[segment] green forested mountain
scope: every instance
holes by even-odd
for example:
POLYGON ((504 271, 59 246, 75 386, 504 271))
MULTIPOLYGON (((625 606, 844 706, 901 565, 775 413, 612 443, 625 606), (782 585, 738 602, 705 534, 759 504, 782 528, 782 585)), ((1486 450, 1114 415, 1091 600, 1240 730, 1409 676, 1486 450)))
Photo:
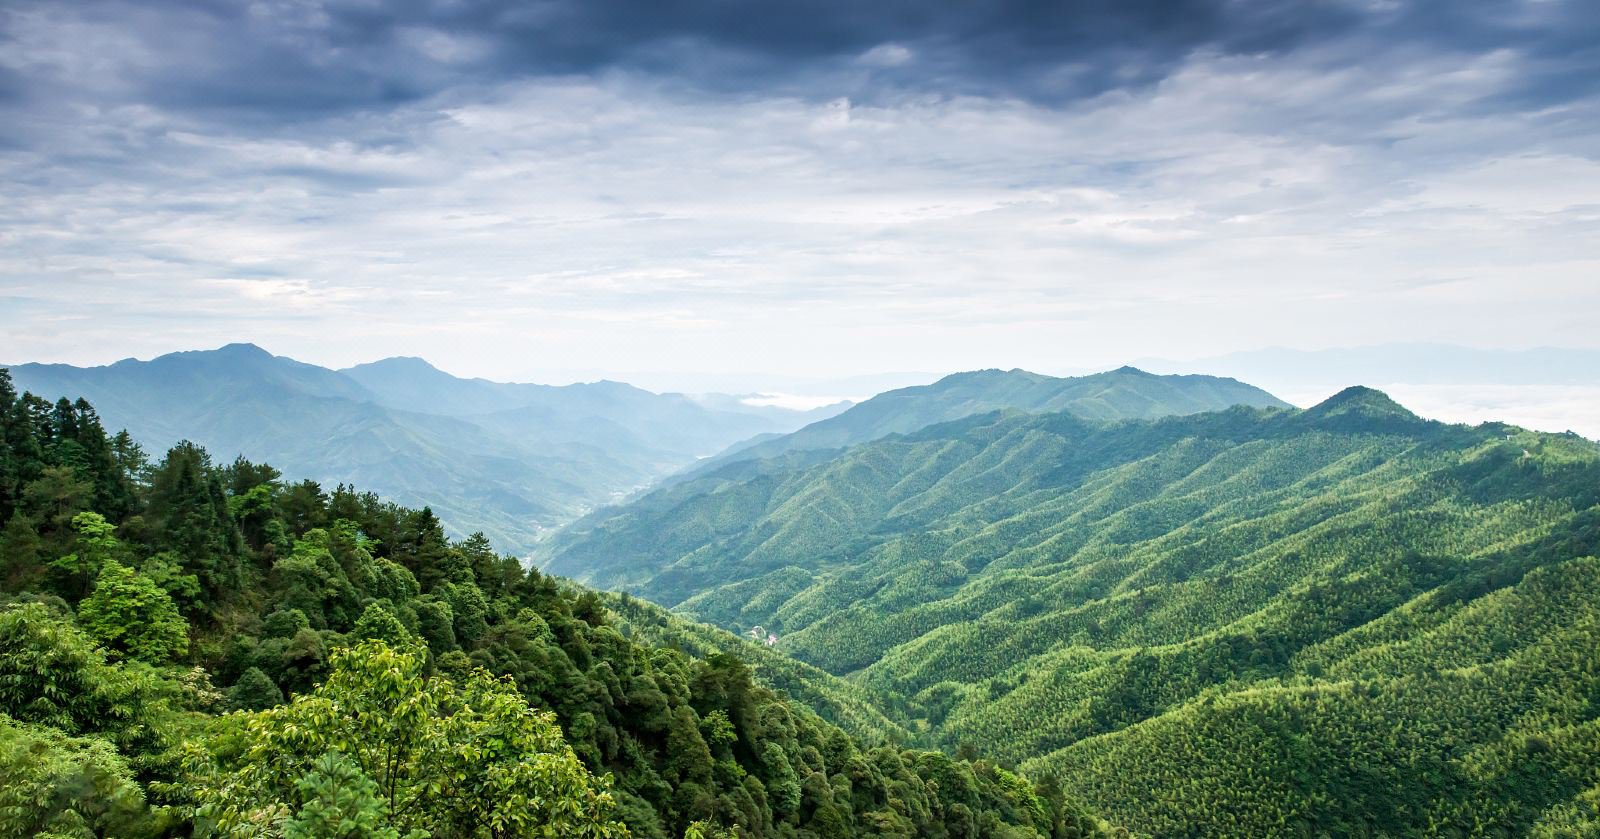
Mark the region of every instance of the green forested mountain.
POLYGON ((0 837, 620 837, 1073 837, 1108 832, 1049 777, 1035 783, 995 762, 903 748, 906 735, 860 699, 859 689, 708 628, 695 627, 644 604, 573 588, 497 553, 481 534, 453 543, 430 509, 412 510, 342 487, 328 494, 312 481, 287 482, 275 468, 241 458, 220 466, 195 444, 181 443, 152 463, 128 434, 108 435, 91 405, 18 396, 0 369, 0 813, 0 837), (855 737, 765 685, 788 680, 862 736, 855 737))
POLYGON ((1600 446, 1587 440, 1493 424, 1472 428, 1422 421, 1377 391, 1354 387, 1307 411, 1245 408, 1151 421, 1096 422, 1071 414, 984 414, 833 452, 733 463, 647 495, 555 544, 549 570, 624 589, 737 632, 758 623, 779 637, 775 649, 849 680, 913 735, 944 748, 978 747, 1033 772, 1048 771, 1094 809, 1137 832, 1163 836, 1368 835, 1596 835, 1600 778, 1600 446))
POLYGON ((17 386, 48 398, 88 399, 111 427, 124 428, 150 450, 162 451, 181 440, 193 440, 224 459, 239 455, 276 464, 287 473, 332 484, 355 483, 401 503, 432 506, 454 537, 484 531, 503 549, 525 554, 545 529, 572 519, 753 434, 795 429, 822 414, 764 408, 710 409, 684 395, 656 394, 613 381, 554 387, 451 377, 418 359, 390 359, 338 372, 274 356, 252 345, 236 344, 213 351, 174 353, 148 361, 127 360, 103 367, 25 364, 11 368, 17 386))
POLYGON ((1057 378, 1021 370, 982 370, 953 374, 931 384, 888 391, 856 405, 838 415, 811 424, 791 434, 733 449, 708 466, 737 459, 772 457, 789 452, 841 448, 976 414, 1011 409, 1032 412, 1067 412, 1090 420, 1148 419, 1224 409, 1238 404, 1256 407, 1289 407, 1269 393, 1232 379, 1186 375, 1157 376, 1128 366, 1111 371, 1078 377, 1057 378))

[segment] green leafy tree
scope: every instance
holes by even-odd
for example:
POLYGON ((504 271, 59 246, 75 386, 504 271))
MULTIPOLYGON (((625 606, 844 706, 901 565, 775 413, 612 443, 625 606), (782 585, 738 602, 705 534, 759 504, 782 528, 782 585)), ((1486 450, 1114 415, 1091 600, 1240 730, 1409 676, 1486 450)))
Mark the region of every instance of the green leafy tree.
POLYGON ((300 609, 310 618, 314 627, 342 630, 357 618, 360 598, 356 588, 329 548, 330 536, 324 529, 313 529, 305 534, 296 542, 290 555, 278 559, 272 567, 270 583, 279 601, 287 606, 300 609))
POLYGON ((52 727, 22 724, 0 714, 0 839, 31 839, 36 836, 57 839, 106 836, 137 837, 161 835, 165 814, 152 812, 126 761, 107 740, 96 737, 71 737, 52 727))
POLYGON ((23 505, 54 556, 68 551, 76 535, 72 525, 75 516, 87 509, 92 499, 93 489, 89 483, 81 480, 69 467, 52 466, 44 469, 38 478, 27 483, 22 489, 23 505))
POLYGON ((191 442, 184 441, 171 449, 154 470, 147 511, 159 525, 159 536, 165 547, 181 557, 186 571, 197 576, 208 598, 214 602, 224 602, 240 590, 243 541, 237 524, 230 516, 220 477, 205 450, 191 442))
POLYGON ((700 727, 706 743, 715 751, 721 753, 731 747, 738 739, 737 731, 725 711, 718 709, 710 712, 701 720, 700 727))
POLYGON ((767 741, 761 758, 766 771, 766 786, 775 811, 784 814, 794 813, 801 803, 801 787, 798 777, 780 743, 773 741, 767 741))
POLYGON ((416 639, 392 612, 379 603, 374 603, 367 606, 351 631, 350 636, 352 640, 377 640, 396 648, 406 648, 416 639))
POLYGON ((188 650, 188 626, 171 597, 149 578, 113 560, 107 560, 101 568, 93 592, 79 605, 78 620, 95 639, 110 649, 133 658, 153 663, 166 662, 188 650))
POLYGON ((250 667, 228 691, 228 700, 232 708, 249 711, 260 711, 283 703, 284 697, 279 687, 259 667, 250 667))
POLYGON ((82 596, 105 565, 126 558, 126 551, 115 535, 115 527, 97 512, 84 512, 72 516, 72 526, 77 535, 73 552, 53 561, 52 566, 59 578, 57 589, 66 597, 75 600, 82 596))
POLYGON ((43 724, 74 734, 105 728, 127 718, 126 690, 93 642, 77 627, 51 614, 48 608, 38 602, 0 608, 0 713, 22 721, 43 724))
POLYGON ((402 834, 423 830, 436 837, 613 837, 627 834, 609 815, 613 805, 607 782, 593 778, 566 744, 551 714, 531 709, 512 686, 479 670, 469 674, 459 685, 446 678, 423 679, 424 655, 416 647, 398 651, 377 640, 333 653, 329 680, 311 693, 274 709, 229 717, 208 752, 190 754, 199 829, 220 836, 260 835, 273 824, 303 815, 308 802, 324 800, 316 782, 301 785, 330 751, 342 752, 374 786, 377 808, 356 792, 346 796, 362 818, 402 834))
POLYGON ((139 566, 140 573, 149 578, 170 595, 186 614, 199 615, 203 610, 201 586, 196 575, 184 572, 181 561, 173 553, 163 551, 148 557, 139 566))

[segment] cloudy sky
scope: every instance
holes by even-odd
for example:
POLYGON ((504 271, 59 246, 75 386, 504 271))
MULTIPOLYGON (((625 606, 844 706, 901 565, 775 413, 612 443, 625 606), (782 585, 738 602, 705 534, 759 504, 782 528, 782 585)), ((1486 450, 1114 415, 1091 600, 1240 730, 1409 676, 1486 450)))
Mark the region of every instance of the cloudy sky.
POLYGON ((1600 10, 1594 0, 925 2, 838 0, 519 0, 6 1, 0 4, 0 359, 94 363, 241 340, 331 367, 405 353, 459 373, 545 382, 581 371, 760 372, 797 377, 1015 366, 1055 372, 1149 357, 1196 358, 1269 345, 1312 348, 1410 340, 1498 347, 1600 347, 1600 10))

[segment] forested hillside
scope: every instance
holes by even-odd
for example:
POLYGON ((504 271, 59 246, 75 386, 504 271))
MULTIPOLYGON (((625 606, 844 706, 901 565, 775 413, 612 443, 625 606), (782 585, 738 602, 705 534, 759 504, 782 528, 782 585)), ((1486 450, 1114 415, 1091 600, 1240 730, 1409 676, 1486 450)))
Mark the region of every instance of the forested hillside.
POLYGON ((482 530, 502 549, 525 554, 543 532, 757 433, 789 431, 825 414, 746 406, 727 398, 711 409, 684 395, 652 393, 614 381, 556 387, 456 378, 413 358, 395 358, 338 371, 274 356, 254 345, 234 344, 212 351, 172 353, 149 361, 127 360, 103 367, 25 364, 12 369, 17 386, 51 400, 84 398, 94 405, 111 427, 127 429, 137 443, 161 452, 181 440, 192 440, 227 460, 237 455, 273 463, 289 474, 333 484, 355 483, 400 503, 432 507, 456 539, 482 530))
POLYGON ((1600 596, 1600 446, 1576 436, 1540 434, 1495 424, 1472 428, 1422 421, 1377 391, 1354 387, 1307 411, 1236 409, 1153 421, 1094 422, 1069 414, 985 414, 834 452, 730 464, 645 496, 562 542, 549 568, 630 591, 737 632, 757 624, 778 637, 776 649, 856 683, 902 726, 942 748, 978 747, 1032 771, 1048 770, 1107 818, 1152 835, 1575 835, 1600 828, 1600 596))
POLYGON ((1224 409, 1238 404, 1254 407, 1289 407, 1286 403, 1260 389, 1233 379, 1192 375, 1155 375, 1130 367, 1079 377, 1058 378, 1020 370, 981 370, 952 374, 930 384, 888 391, 851 407, 837 416, 819 420, 791 434, 764 440, 726 453, 709 465, 810 450, 841 448, 976 414, 1009 409, 1033 412, 1066 412, 1090 420, 1150 419, 1224 409))
POLYGON ((108 435, 91 405, 18 396, 0 370, 0 731, 0 836, 699 837, 1071 837, 1106 831, 1047 777, 1034 782, 994 762, 902 748, 893 725, 864 707, 854 688, 820 674, 756 665, 828 697, 859 738, 758 682, 737 639, 665 618, 659 611, 571 587, 496 552, 482 535, 451 542, 430 510, 411 510, 354 490, 286 480, 274 468, 242 459, 219 466, 200 447, 182 443, 152 462, 127 434, 108 435))

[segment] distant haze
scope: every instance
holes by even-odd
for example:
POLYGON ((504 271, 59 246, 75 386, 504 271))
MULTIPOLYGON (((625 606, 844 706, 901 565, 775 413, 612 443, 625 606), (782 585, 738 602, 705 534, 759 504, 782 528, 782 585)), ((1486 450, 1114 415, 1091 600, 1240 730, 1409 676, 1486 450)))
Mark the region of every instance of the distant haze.
MULTIPOLYGON (((1154 373, 1194 373, 1232 377, 1264 389, 1294 405, 1307 407, 1354 383, 1380 388, 1420 416, 1452 422, 1506 421, 1541 431, 1572 431, 1600 440, 1600 350, 1544 347, 1524 350, 1493 350, 1446 344, 1404 343, 1306 350, 1275 347, 1186 360, 1140 357, 1131 364, 1154 373)), ((725 394, 744 405, 806 411, 843 401, 860 402, 885 391, 930 383, 958 369, 945 371, 862 373, 829 377, 757 372, 627 371, 582 368, 550 371, 521 379, 548 385, 607 380, 623 382, 658 393, 725 394)), ((1092 366, 1068 363, 1044 365, 1035 371, 1057 376, 1078 376, 1115 368, 1121 363, 1092 366)), ((472 360, 448 372, 467 378, 493 377, 489 371, 472 368, 472 360)))
POLYGON ((1262 387, 1297 406, 1311 406, 1351 383, 1381 388, 1406 407, 1423 416, 1453 422, 1505 421, 1542 431, 1573 431, 1600 440, 1600 351, 1543 347, 1519 351, 1489 350, 1450 345, 1407 343, 1308 351, 1272 348, 1183 361, 1144 358, 1137 364, 1155 372, 1195 372, 1235 377, 1262 387))

